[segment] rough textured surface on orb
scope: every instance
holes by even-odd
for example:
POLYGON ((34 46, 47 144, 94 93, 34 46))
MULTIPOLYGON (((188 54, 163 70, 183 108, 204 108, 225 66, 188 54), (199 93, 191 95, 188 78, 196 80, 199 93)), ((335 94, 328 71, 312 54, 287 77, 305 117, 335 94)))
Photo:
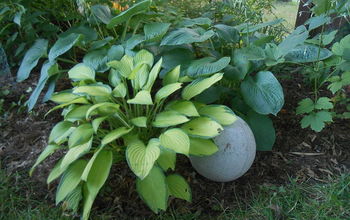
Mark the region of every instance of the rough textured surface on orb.
POLYGON ((256 152, 256 145, 253 133, 245 121, 240 118, 238 118, 232 125, 225 127, 224 131, 218 136, 214 140, 220 150, 211 156, 199 157, 194 156, 190 157, 192 165, 197 172, 208 179, 219 182, 226 182, 234 180, 240 177, 245 173, 246 173, 251 166, 254 160, 256 152))

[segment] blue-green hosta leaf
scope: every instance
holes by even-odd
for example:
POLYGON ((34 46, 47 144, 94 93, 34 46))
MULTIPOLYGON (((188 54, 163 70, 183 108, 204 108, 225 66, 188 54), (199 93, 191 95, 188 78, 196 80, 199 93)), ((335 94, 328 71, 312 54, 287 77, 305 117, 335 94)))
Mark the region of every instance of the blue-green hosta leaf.
POLYGON ((66 170, 66 171, 62 177, 57 189, 56 196, 56 205, 62 201, 66 196, 76 188, 81 181, 81 176, 87 163, 85 160, 79 160, 75 162, 66 170))
POLYGON ((161 148, 160 155, 158 159, 157 160, 158 165, 166 172, 168 169, 175 170, 176 158, 176 152, 173 151, 173 150, 166 148, 161 148))
POLYGON ((164 75, 163 82, 163 84, 164 86, 169 84, 178 82, 180 74, 180 65, 177 66, 173 69, 164 75))
POLYGON ((48 57, 50 62, 54 60, 61 55, 65 53, 69 50, 75 45, 77 44, 82 35, 74 33, 72 33, 64 37, 59 37, 59 38, 51 48, 49 52, 48 57))
POLYGON ((174 152, 182 154, 187 155, 189 154, 190 142, 188 135, 185 132, 178 128, 174 128, 168 130, 162 134, 160 136, 160 145, 164 147, 173 150, 174 152))
POLYGON ((141 179, 144 179, 148 175, 152 168, 155 162, 158 158, 160 154, 160 147, 159 149, 160 144, 158 139, 150 139, 147 148, 141 140, 136 139, 131 141, 127 144, 126 155, 127 161, 130 168, 134 173, 137 176, 141 179))
POLYGON ((189 117, 194 117, 199 116, 199 114, 195 106, 191 101, 183 100, 178 100, 173 102, 172 102, 167 105, 166 108, 168 110, 173 110, 189 117))
POLYGON ((99 103, 94 105, 90 107, 86 113, 85 117, 87 118, 85 119, 89 119, 92 114, 96 110, 103 107, 104 108, 110 109, 112 113, 113 112, 115 113, 118 109, 119 111, 120 106, 121 105, 109 102, 102 102, 104 103, 99 103))
POLYGON ((17 74, 17 81, 20 82, 28 78, 31 71, 37 64, 40 58, 47 54, 48 41, 44 39, 37 39, 34 44, 26 53, 22 61, 18 71, 17 74))
MULTIPOLYGON (((182 48, 178 47, 178 48, 173 49, 162 52, 163 64, 162 63, 163 68, 164 68, 169 71, 179 65, 180 65, 182 70, 186 69, 186 68, 190 63, 191 61, 195 59, 194 54, 191 48, 186 47, 182 48)), ((164 72, 164 74, 160 73, 160 75, 162 79, 166 72, 164 72)))
POLYGON ((117 15, 118 16, 113 17, 107 25, 107 28, 112 28, 117 25, 122 23, 128 20, 133 16, 142 12, 143 12, 149 8, 151 4, 151 0, 146 0, 141 2, 140 2, 133 5, 133 6, 117 15))
POLYGON ((165 111, 157 114, 155 119, 152 124, 153 126, 158 127, 166 127, 173 126, 187 122, 189 120, 186 116, 175 111, 169 110, 171 111, 165 111))
POLYGON ((92 139, 89 140, 89 141, 81 145, 76 146, 72 148, 70 148, 63 158, 63 159, 60 165, 61 169, 63 169, 67 167, 72 163, 82 156, 89 152, 90 149, 92 145, 92 139))
POLYGON ((278 81, 272 73, 267 71, 259 71, 255 77, 247 76, 241 85, 241 90, 243 97, 245 101, 252 109, 258 113, 263 114, 272 114, 276 115, 281 109, 284 103, 284 96, 283 92, 282 87, 278 81))
POLYGON ((166 33, 168 30, 171 24, 169 23, 149 23, 144 26, 145 40, 150 41, 160 40, 166 33))
POLYGON ((306 39, 308 38, 309 34, 309 33, 305 27, 306 26, 299 26, 287 37, 278 45, 278 50, 280 51, 281 55, 285 55, 289 53, 292 50, 299 45, 303 44, 306 39))
POLYGON ((91 51, 102 48, 103 47, 113 40, 114 38, 110 36, 106 37, 104 39, 95 41, 92 42, 90 47, 89 50, 90 51, 91 51))
POLYGON ((319 132, 325 127, 325 123, 328 122, 332 122, 332 114, 329 112, 325 111, 321 111, 319 112, 312 112, 308 115, 304 116, 302 120, 301 121, 301 127, 304 128, 311 127, 311 129, 317 132, 319 132))
POLYGON ((85 196, 83 211, 83 220, 88 220, 89 214, 93 203, 96 196, 106 181, 110 172, 110 171, 112 164, 113 159, 113 155, 111 151, 103 150, 102 150, 95 158, 91 167, 86 181, 85 196))
POLYGON ((60 148, 60 146, 55 144, 49 144, 42 152, 37 159, 35 163, 32 167, 29 172, 30 177, 31 176, 35 168, 43 161, 49 156, 55 152, 56 150, 60 148))
POLYGON ((222 105, 206 105, 199 109, 199 113, 201 116, 205 116, 209 117, 214 120, 221 124, 221 125, 226 126, 230 125, 236 121, 238 119, 237 118, 231 109, 226 106, 222 105))
POLYGON ((102 84, 92 84, 88 85, 75 87, 73 90, 73 93, 80 94, 86 94, 92 96, 103 96, 108 97, 111 95, 112 91, 112 90, 108 85, 102 84))
POLYGON ((144 42, 145 41, 145 37, 143 35, 135 34, 135 35, 131 37, 127 40, 125 44, 125 48, 128 50, 132 50, 138 45, 144 42))
POLYGON ((181 129, 185 131, 188 135, 192 137, 196 137, 205 139, 209 139, 217 136, 223 131, 223 127, 220 124, 213 120, 207 117, 199 117, 193 119, 182 126, 181 129))
POLYGON ((81 120, 84 120, 87 112, 91 105, 84 105, 80 106, 72 106, 72 107, 69 111, 68 108, 66 113, 65 111, 64 118, 65 120, 73 122, 81 120))
POLYGON ((86 54, 83 59, 83 63, 92 67, 95 71, 100 72, 105 72, 108 68, 107 64, 109 60, 108 55, 108 50, 104 48, 100 49, 94 50, 86 54))
POLYGON ((167 187, 164 174, 162 170, 158 167, 152 167, 154 168, 150 171, 148 176, 142 180, 141 179, 137 179, 136 185, 137 191, 142 199, 149 207, 153 212, 158 213, 159 210, 166 210, 167 207, 168 193, 167 187))
POLYGON ((189 100, 195 96, 201 93, 217 82, 222 79, 223 75, 223 73, 217 73, 207 78, 199 78, 195 80, 185 87, 182 91, 182 98, 186 100, 189 100))
POLYGON ((96 17, 105 24, 108 24, 110 21, 112 17, 111 12, 109 7, 105 5, 103 5, 97 4, 99 5, 94 5, 90 8, 93 15, 96 17))
POLYGON ((61 104, 70 102, 80 97, 81 96, 72 93, 72 90, 65 90, 63 91, 54 93, 51 97, 50 100, 56 103, 61 104))
POLYGON ((70 136, 68 142, 69 148, 72 148, 78 145, 81 145, 89 141, 92 137, 93 133, 93 129, 91 124, 89 123, 84 123, 86 124, 82 124, 75 129, 74 130, 70 136))
POLYGON ((133 128, 121 127, 118 128, 110 132, 102 138, 101 145, 104 146, 123 136, 124 135, 129 133, 133 128))
POLYGON ((159 103, 162 100, 166 98, 170 95, 178 90, 182 87, 182 83, 173 83, 165 86, 158 90, 158 91, 155 96, 155 101, 159 103))
POLYGON ((147 127, 147 117, 143 116, 139 117, 138 117, 131 119, 132 124, 138 127, 147 127))
POLYGON ((211 30, 207 31, 202 34, 200 33, 196 30, 188 28, 181 28, 171 32, 162 40, 161 45, 161 46, 168 45, 176 45, 189 44, 199 42, 203 42, 207 40, 213 36, 216 33, 211 30))
POLYGON ((148 79, 146 84, 143 88, 144 90, 151 91, 152 88, 154 83, 156 80, 160 71, 162 64, 163 60, 161 57, 158 62, 154 65, 149 74, 148 79))
POLYGON ((57 123, 51 131, 48 142, 51 144, 55 143, 59 144, 60 143, 70 135, 73 131, 75 127, 73 123, 68 121, 62 121, 58 123, 57 123))
POLYGON ((73 68, 68 71, 69 78, 75 80, 79 81, 82 80, 95 80, 95 73, 94 69, 93 69, 89 66, 83 63, 76 64, 73 68))
POLYGON ((108 59, 109 61, 114 60, 120 60, 123 56, 125 51, 123 46, 121 45, 113 45, 108 51, 108 55, 107 53, 108 59))
POLYGON ((113 89, 112 94, 115 97, 119 98, 123 98, 125 97, 127 92, 127 88, 126 88, 125 84, 121 83, 119 84, 113 89))
POLYGON ((134 64, 134 66, 137 66, 142 64, 146 64, 150 67, 153 66, 154 61, 154 57, 152 53, 148 52, 148 51, 143 49, 136 53, 133 60, 134 64))
POLYGON ((249 45, 251 46, 241 48, 234 52, 238 52, 243 59, 251 61, 255 61, 264 60, 266 57, 266 55, 264 51, 261 47, 253 46, 255 45, 249 45))
POLYGON ((186 180, 181 176, 176 174, 173 174, 166 177, 166 181, 169 191, 169 193, 170 195, 180 199, 187 200, 185 201, 191 202, 192 198, 191 189, 186 180))
POLYGON ((213 154, 217 152, 218 150, 218 148, 216 144, 211 140, 199 138, 195 138, 191 137, 190 140, 190 147, 189 154, 195 156, 208 156, 213 154))
POLYGON ((303 63, 314 62, 327 59, 333 55, 332 52, 325 48, 319 48, 318 46, 312 45, 303 45, 296 47, 293 49, 288 53, 284 57, 286 61, 294 63, 303 63))
POLYGON ((231 59, 228 57, 224 57, 216 61, 216 59, 212 57, 206 57, 198 60, 196 60, 191 63, 186 71, 187 75, 192 78, 196 78, 209 75, 217 72, 223 69, 229 64, 231 59))
POLYGON ((127 103, 132 104, 150 105, 154 105, 153 104, 152 98, 149 91, 143 90, 139 92, 138 92, 134 98, 132 99, 127 100, 127 103))
POLYGON ((216 29, 216 34, 218 35, 219 39, 224 41, 228 43, 236 43, 239 41, 240 37, 239 33, 237 29, 231 26, 226 25, 222 24, 216 24, 218 25, 214 25, 215 31, 216 29))

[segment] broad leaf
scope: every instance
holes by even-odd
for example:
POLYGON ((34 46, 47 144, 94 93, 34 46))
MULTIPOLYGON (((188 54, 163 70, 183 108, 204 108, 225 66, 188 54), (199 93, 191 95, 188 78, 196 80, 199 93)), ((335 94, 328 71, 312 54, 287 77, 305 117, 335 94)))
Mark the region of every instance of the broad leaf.
POLYGON ((189 154, 190 142, 188 135, 180 129, 178 128, 174 128, 168 130, 162 134, 160 136, 160 144, 164 147, 172 150, 177 153, 188 155, 189 154))
POLYGON ((209 117, 224 126, 227 126, 233 123, 237 120, 237 118, 231 109, 226 106, 222 105, 206 105, 199 109, 199 113, 201 116, 205 116, 209 117))
POLYGON ((35 168, 43 161, 49 156, 55 152, 56 150, 60 148, 60 146, 55 144, 49 144, 42 152, 37 159, 35 163, 32 167, 29 172, 30 177, 31 176, 35 168))
POLYGON ((94 50, 86 54, 83 59, 83 63, 91 67, 96 71, 99 72, 103 72, 107 70, 108 68, 107 64, 109 60, 108 54, 108 50, 104 48, 100 49, 94 50))
POLYGON ((211 30, 204 32, 203 34, 198 32, 198 31, 193 29, 187 28, 181 28, 171 32, 162 40, 161 45, 161 46, 168 45, 176 45, 189 44, 197 42, 203 42, 207 40, 212 37, 215 33, 211 30))
POLYGON ((127 100, 127 103, 132 104, 149 105, 153 105, 152 97, 151 96, 149 91, 143 90, 139 92, 138 92, 134 98, 132 99, 127 100))
POLYGON ((153 85, 157 78, 161 68, 163 60, 161 57, 158 62, 154 65, 149 74, 148 79, 146 84, 143 88, 144 90, 151 91, 153 85))
POLYGON ((186 116, 175 111, 169 110, 171 111, 165 111, 157 114, 155 119, 152 124, 152 125, 156 127, 166 127, 178 125, 186 122, 190 120, 186 117, 186 116))
POLYGON ((169 23, 149 23, 151 24, 147 24, 144 26, 145 40, 149 41, 158 40, 159 40, 165 35, 169 28, 171 24, 169 23))
POLYGON ((80 34, 72 33, 64 37, 59 37, 59 38, 52 47, 49 52, 48 57, 50 62, 51 62, 61 55, 68 51, 69 50, 75 45, 76 45, 81 37, 81 35, 80 34))
POLYGON ((75 106, 63 116, 65 120, 74 122, 80 120, 84 120, 86 116, 87 111, 88 111, 91 106, 92 105, 84 105, 80 106, 75 106))
POLYGON ((321 48, 317 46, 313 45, 303 45, 296 47, 286 54, 286 56, 284 57, 286 61, 294 63, 303 63, 314 62, 327 59, 333 55, 332 52, 325 48, 321 48))
POLYGON ((175 170, 176 158, 176 152, 167 148, 161 148, 161 150, 159 158, 157 160, 158 165, 165 171, 169 170, 167 169, 175 170))
POLYGON ((58 178, 58 177, 62 175, 62 173, 68 168, 66 167, 61 167, 61 166, 63 159, 63 158, 59 160, 51 171, 47 179, 47 184, 49 184, 54 180, 58 178))
POLYGON ((208 156, 213 154, 217 152, 218 150, 218 148, 216 144, 211 140, 199 138, 195 138, 191 137, 190 140, 190 149, 189 153, 190 155, 199 156, 208 156))
POLYGON ((181 176, 176 174, 173 174, 166 177, 166 182, 169 190, 169 194, 177 198, 185 200, 189 202, 192 200, 191 189, 186 180, 181 176))
POLYGON ((185 124, 181 127, 189 136, 193 137, 197 137, 205 139, 209 139, 217 136, 223 131, 223 127, 220 124, 213 120, 207 117, 199 117, 194 119, 193 119, 185 124))
POLYGON ((177 66, 173 69, 167 73, 165 75, 163 79, 163 84, 164 86, 170 84, 178 82, 180 74, 180 65, 177 66))
POLYGON ((70 136, 68 142, 69 148, 72 148, 78 145, 81 145, 89 141, 92 137, 93 133, 93 129, 90 123, 84 123, 86 124, 82 124, 75 129, 70 136))
POLYGON ((117 104, 109 102, 101 102, 103 103, 99 103, 94 105, 90 107, 86 113, 85 117, 87 118, 85 119, 89 119, 90 117, 94 112, 95 111, 99 109, 100 108, 104 108, 108 109, 111 113, 112 114, 117 112, 115 111, 118 111, 120 106, 118 105, 120 104, 117 104))
POLYGON ((143 116, 142 117, 138 117, 131 119, 131 121, 135 126, 140 127, 147 127, 147 117, 143 116))
POLYGON ((101 142, 101 145, 104 146, 110 143, 126 134, 130 132, 133 128, 120 127, 110 132, 106 135, 104 137, 101 142))
POLYGON ((73 93, 80 94, 80 93, 85 94, 92 96, 104 96, 108 97, 112 93, 112 89, 107 85, 101 84, 89 84, 91 85, 81 86, 76 87, 73 89, 73 93))
POLYGON ((196 78, 206 76, 217 72, 223 69, 229 64, 231 59, 228 57, 224 57, 216 61, 216 59, 212 57, 206 57, 198 60, 196 60, 191 63, 186 71, 187 75, 192 78, 196 78))
POLYGON ((74 124, 68 121, 63 121, 58 123, 57 123, 51 131, 48 142, 51 144, 51 143, 55 143, 59 144, 60 143, 69 136, 74 129, 74 124))
POLYGON ((61 169, 63 169, 67 167, 72 163, 82 156, 89 152, 90 149, 92 145, 92 139, 89 140, 89 141, 81 145, 76 146, 72 148, 70 148, 63 158, 63 159, 60 165, 61 169))
POLYGON ((219 39, 225 42, 230 43, 236 43, 239 41, 240 37, 238 30, 235 28, 227 25, 221 24, 216 24, 218 25, 214 25, 214 27, 216 30, 216 34, 218 35, 219 39))
POLYGON ((112 18, 110 8, 108 6, 104 5, 103 5, 97 4, 99 5, 95 5, 91 6, 91 10, 92 14, 98 18, 101 21, 105 24, 108 24, 112 18))
POLYGON ((173 83, 165 86, 158 90, 158 91, 155 96, 155 100, 156 102, 160 102, 162 100, 166 98, 173 93, 180 89, 182 85, 182 83, 173 83))
POLYGON ((76 64, 73 68, 68 71, 69 78, 75 80, 79 81, 82 80, 95 80, 95 73, 94 69, 93 69, 89 66, 83 63, 76 64))
POLYGON ((92 121, 92 126, 95 134, 96 134, 101 123, 108 118, 108 116, 105 116, 97 118, 92 121))
POLYGON ((195 80, 185 87, 182 91, 182 98, 186 100, 189 100, 195 96, 201 93, 217 82, 222 79, 223 75, 223 73, 217 73, 208 78, 199 78, 195 80))
POLYGON ((183 100, 180 100, 169 103, 166 107, 166 109, 174 110, 175 111, 190 117, 194 117, 199 116, 199 114, 194 104, 190 101, 183 100))
POLYGON ((52 95, 50 99, 52 101, 59 104, 67 103, 72 101, 80 97, 79 95, 73 94, 71 90, 64 90, 66 91, 57 92, 52 95))
POLYGON ((115 97, 119 98, 123 98, 125 97, 127 93, 127 89, 125 85, 126 84, 121 83, 119 84, 113 89, 112 94, 115 97))

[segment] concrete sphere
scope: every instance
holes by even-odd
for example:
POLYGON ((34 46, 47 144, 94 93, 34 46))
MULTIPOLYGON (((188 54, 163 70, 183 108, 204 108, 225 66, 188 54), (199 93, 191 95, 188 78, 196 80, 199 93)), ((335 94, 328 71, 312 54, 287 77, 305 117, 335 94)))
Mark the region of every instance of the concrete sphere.
POLYGON ((246 173, 251 166, 254 160, 256 152, 256 145, 253 133, 248 125, 245 121, 238 117, 238 119, 232 124, 224 128, 224 131, 218 136, 213 139, 219 149, 215 154, 203 157, 191 156, 190 159, 192 165, 197 172, 208 179, 218 182, 226 182, 234 180, 240 177, 245 173, 246 173))

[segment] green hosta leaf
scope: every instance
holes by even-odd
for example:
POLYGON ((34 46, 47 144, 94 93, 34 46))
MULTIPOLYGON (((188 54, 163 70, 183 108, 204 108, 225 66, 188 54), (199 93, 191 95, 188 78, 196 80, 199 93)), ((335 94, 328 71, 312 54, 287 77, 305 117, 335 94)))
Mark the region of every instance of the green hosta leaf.
POLYGON ((152 124, 153 126, 158 127, 166 127, 173 126, 187 122, 189 120, 186 116, 179 113, 171 110, 172 111, 165 111, 158 114, 157 114, 155 119, 152 124))
POLYGON ((127 103, 132 104, 150 105, 154 105, 153 104, 152 98, 149 91, 143 90, 139 92, 138 92, 134 98, 132 99, 127 100, 127 103))
POLYGON ((229 64, 231 59, 228 57, 224 57, 216 61, 216 59, 212 57, 206 57, 198 60, 196 60, 191 63, 186 71, 187 75, 192 78, 196 78, 209 75, 217 72, 223 69, 229 64))
POLYGON ((138 117, 131 119, 131 121, 135 126, 140 127, 147 127, 147 117, 143 116, 142 117, 138 117))
POLYGON ((34 44, 26 53, 22 61, 18 71, 17 74, 17 81, 20 82, 28 78, 31 71, 37 64, 40 58, 46 54, 47 53, 48 41, 44 39, 37 39, 34 44))
POLYGON ((302 45, 294 48, 288 53, 284 57, 286 61, 296 63, 303 63, 314 62, 327 59, 333 55, 332 52, 325 48, 319 48, 319 46, 311 45, 302 45))
POLYGON ((80 184, 73 190, 68 194, 63 202, 65 207, 65 210, 70 210, 74 213, 76 213, 78 210, 80 201, 81 201, 83 196, 82 195, 82 185, 80 184))
POLYGON ((162 134, 160 136, 160 143, 162 146, 172 150, 176 152, 177 153, 179 153, 187 155, 189 154, 190 142, 188 135, 180 129, 178 128, 174 128, 168 130, 162 134))
POLYGON ((206 105, 199 109, 199 114, 203 116, 207 116, 211 118, 219 123, 224 126, 230 125, 230 124, 234 123, 237 119, 237 118, 231 109, 226 106, 222 105, 206 105))
POLYGON ((217 82, 222 79, 223 75, 223 73, 217 73, 207 78, 199 78, 195 80, 185 87, 182 91, 182 98, 186 100, 189 100, 195 96, 201 93, 217 82))
POLYGON ((128 20, 133 16, 146 10, 150 7, 151 3, 151 0, 147 0, 140 2, 133 5, 133 6, 117 15, 118 16, 113 17, 107 25, 107 28, 112 28, 117 25, 122 23, 128 20))
POLYGON ((158 91, 155 96, 155 100, 156 102, 160 102, 161 100, 166 98, 173 93, 181 88, 182 84, 183 83, 171 83, 173 84, 169 84, 163 87, 159 90, 158 91))
POLYGON ((253 111, 249 111, 247 117, 247 122, 253 132, 257 146, 257 150, 262 151, 271 151, 276 139, 276 135, 274 127, 271 119, 266 115, 262 115, 258 114, 253 111))
POLYGON ((69 148, 72 148, 78 145, 81 145, 89 141, 92 137, 93 133, 93 129, 90 123, 86 123, 79 126, 73 131, 69 138, 68 142, 69 148))
POLYGON ((166 182, 169 190, 169 194, 177 198, 185 200, 189 202, 192 200, 191 189, 186 180, 181 176, 176 174, 173 174, 166 177, 166 182))
POLYGON ((58 57, 63 54, 69 50, 75 45, 77 44, 82 35, 80 34, 72 33, 64 37, 59 37, 58 39, 52 47, 49 52, 48 57, 50 62, 54 60, 58 57))
POLYGON ((208 156, 213 154, 217 152, 218 150, 218 148, 216 144, 211 140, 199 138, 192 138, 191 136, 190 141, 190 148, 189 153, 190 155, 199 156, 208 156))
POLYGON ((167 206, 168 195, 166 181, 165 182, 165 177, 161 169, 157 167, 152 167, 154 168, 150 171, 148 176, 142 180, 138 179, 137 180, 136 185, 137 191, 142 199, 149 207, 153 212, 158 213, 159 210, 166 210, 167 206))
POLYGON ((166 109, 174 110, 175 111, 185 115, 189 117, 194 117, 199 116, 199 114, 195 106, 191 101, 183 100, 179 100, 169 103, 166 107, 166 109))
MULTIPOLYGON (((189 65, 192 60, 194 60, 194 55, 192 51, 188 48, 181 48, 177 47, 177 48, 169 50, 162 52, 163 62, 163 67, 168 70, 172 69, 179 65, 180 65, 182 69, 184 69, 189 65)), ((161 77, 163 76, 162 74, 161 77)))
POLYGON ((301 126, 302 128, 306 128, 310 126, 313 131, 320 132, 325 126, 325 122, 332 122, 332 116, 330 112, 325 111, 321 111, 316 113, 314 112, 313 112, 308 115, 304 116, 302 120, 301 121, 301 126))
POLYGON ((84 105, 82 106, 77 106, 73 108, 67 113, 66 114, 64 117, 65 120, 75 122, 73 121, 81 120, 85 119, 86 114, 88 110, 91 106, 92 105, 84 105))
POLYGON ((68 71, 69 78, 71 79, 80 81, 81 80, 95 80, 95 73, 94 69, 93 69, 89 66, 83 63, 76 64, 73 68, 68 71))
POLYGON ((144 50, 141 50, 135 55, 133 60, 134 62, 134 66, 137 66, 142 64, 146 64, 151 67, 151 65, 152 67, 154 62, 154 58, 152 54, 153 53, 147 52, 149 51, 142 49, 144 50))
POLYGON ((162 59, 161 57, 160 60, 154 65, 149 74, 147 83, 146 84, 143 88, 144 90, 151 91, 152 87, 154 83, 157 78, 161 68, 163 60, 162 59))
POLYGON ((43 161, 49 156, 55 152, 56 150, 60 148, 60 146, 55 144, 49 144, 42 152, 37 159, 35 163, 32 167, 29 172, 30 177, 31 176, 35 168, 43 161))
POLYGON ((160 154, 159 144, 159 140, 157 139, 151 139, 148 144, 146 148, 142 141, 136 139, 127 144, 128 145, 126 151, 126 157, 130 168, 134 173, 137 176, 141 179, 143 179, 148 175, 152 168, 154 164, 154 163, 158 158, 160 154))
POLYGON ((97 118, 92 121, 92 126, 95 134, 96 133, 97 133, 99 127, 102 122, 108 118, 108 116, 105 116, 97 118))
POLYGON ((161 150, 159 158, 157 160, 158 165, 165 171, 169 170, 167 169, 175 170, 176 158, 176 152, 167 148, 161 148, 161 150))
POLYGON ((106 135, 104 137, 101 142, 101 145, 104 146, 121 137, 126 134, 130 132, 133 128, 120 127, 110 132, 106 135))
POLYGON ((66 167, 61 167, 61 166, 63 159, 63 158, 59 160, 51 171, 47 179, 47 184, 49 184, 54 180, 58 178, 58 177, 62 175, 62 173, 68 168, 66 167))
POLYGON ((105 24, 108 24, 112 18, 110 8, 108 6, 104 5, 103 5, 97 4, 99 5, 94 5, 90 8, 93 15, 96 17, 105 24))
POLYGON ((159 40, 165 35, 169 28, 171 24, 169 23, 149 23, 151 24, 146 24, 144 27, 145 39, 148 41, 159 40))
POLYGON ((85 198, 83 210, 83 218, 81 219, 87 220, 89 216, 90 211, 95 198, 99 191, 102 187, 107 179, 110 172, 111 164, 112 166, 113 155, 111 151, 102 150, 97 156, 94 161, 89 172, 89 174, 87 178, 85 192, 85 198))
POLYGON ((57 189, 56 196, 56 205, 62 201, 65 197, 77 187, 81 180, 81 176, 87 163, 85 160, 79 160, 75 162, 66 170, 66 171, 63 176, 57 189))
POLYGON ((307 99, 304 99, 298 103, 298 106, 296 110, 296 114, 300 114, 309 113, 313 111, 315 107, 314 104, 314 102, 309 98, 305 98, 307 99))
POLYGON ((271 113, 275 115, 280 111, 284 103, 284 96, 283 92, 282 87, 278 81, 272 73, 267 71, 259 71, 255 77, 247 76, 241 85, 241 90, 243 97, 245 101, 252 109, 258 113, 263 114, 269 114, 271 113))
POLYGON ((63 169, 68 166, 82 156, 89 152, 90 149, 92 144, 92 139, 89 140, 89 141, 81 145, 76 146, 72 148, 70 148, 63 158, 63 159, 60 165, 61 169, 63 169))
POLYGON ((109 102, 102 102, 104 103, 99 103, 94 105, 89 108, 85 115, 86 119, 89 119, 93 112, 98 109, 104 107, 102 108, 106 108, 108 109, 112 111, 110 112, 114 112, 114 113, 119 110, 120 106, 121 105, 109 102))
POLYGON ((73 123, 68 121, 63 121, 58 123, 57 123, 51 131, 49 138, 49 143, 60 143, 65 139, 72 133, 75 128, 73 123))
POLYGON ((128 78, 133 80, 132 83, 133 88, 137 91, 143 87, 147 81, 149 74, 149 68, 147 64, 141 64, 136 67, 129 76, 130 77, 128 78))
POLYGON ((71 90, 66 90, 64 91, 58 92, 53 94, 50 99, 52 101, 59 104, 68 103, 80 97, 79 95, 73 94, 71 90))
POLYGON ((327 97, 320 97, 315 104, 315 109, 321 110, 324 109, 326 110, 331 109, 334 107, 332 102, 330 101, 332 100, 327 97))
POLYGON ((113 89, 112 94, 114 97, 120 98, 124 98, 126 96, 127 90, 126 86, 122 83, 119 84, 113 89))
POLYGON ((189 44, 197 42, 203 42, 207 40, 213 36, 216 33, 211 30, 207 31, 202 34, 200 33, 196 30, 188 28, 181 28, 171 32, 162 40, 161 45, 161 46, 168 45, 176 45, 189 44))
POLYGON ((178 82, 180 74, 180 65, 177 66, 173 69, 167 73, 165 75, 163 80, 163 84, 164 86, 170 84, 178 82))
POLYGON ((73 89, 73 93, 80 94, 78 93, 86 94, 92 96, 104 96, 108 97, 112 93, 112 89, 107 85, 101 84, 89 84, 91 85, 81 86, 76 87, 73 89))
POLYGON ((201 138, 206 139, 212 138, 217 136, 223 131, 223 127, 220 124, 213 120, 207 117, 200 117, 193 119, 185 124, 181 127, 186 133, 192 137, 197 137, 201 138))

